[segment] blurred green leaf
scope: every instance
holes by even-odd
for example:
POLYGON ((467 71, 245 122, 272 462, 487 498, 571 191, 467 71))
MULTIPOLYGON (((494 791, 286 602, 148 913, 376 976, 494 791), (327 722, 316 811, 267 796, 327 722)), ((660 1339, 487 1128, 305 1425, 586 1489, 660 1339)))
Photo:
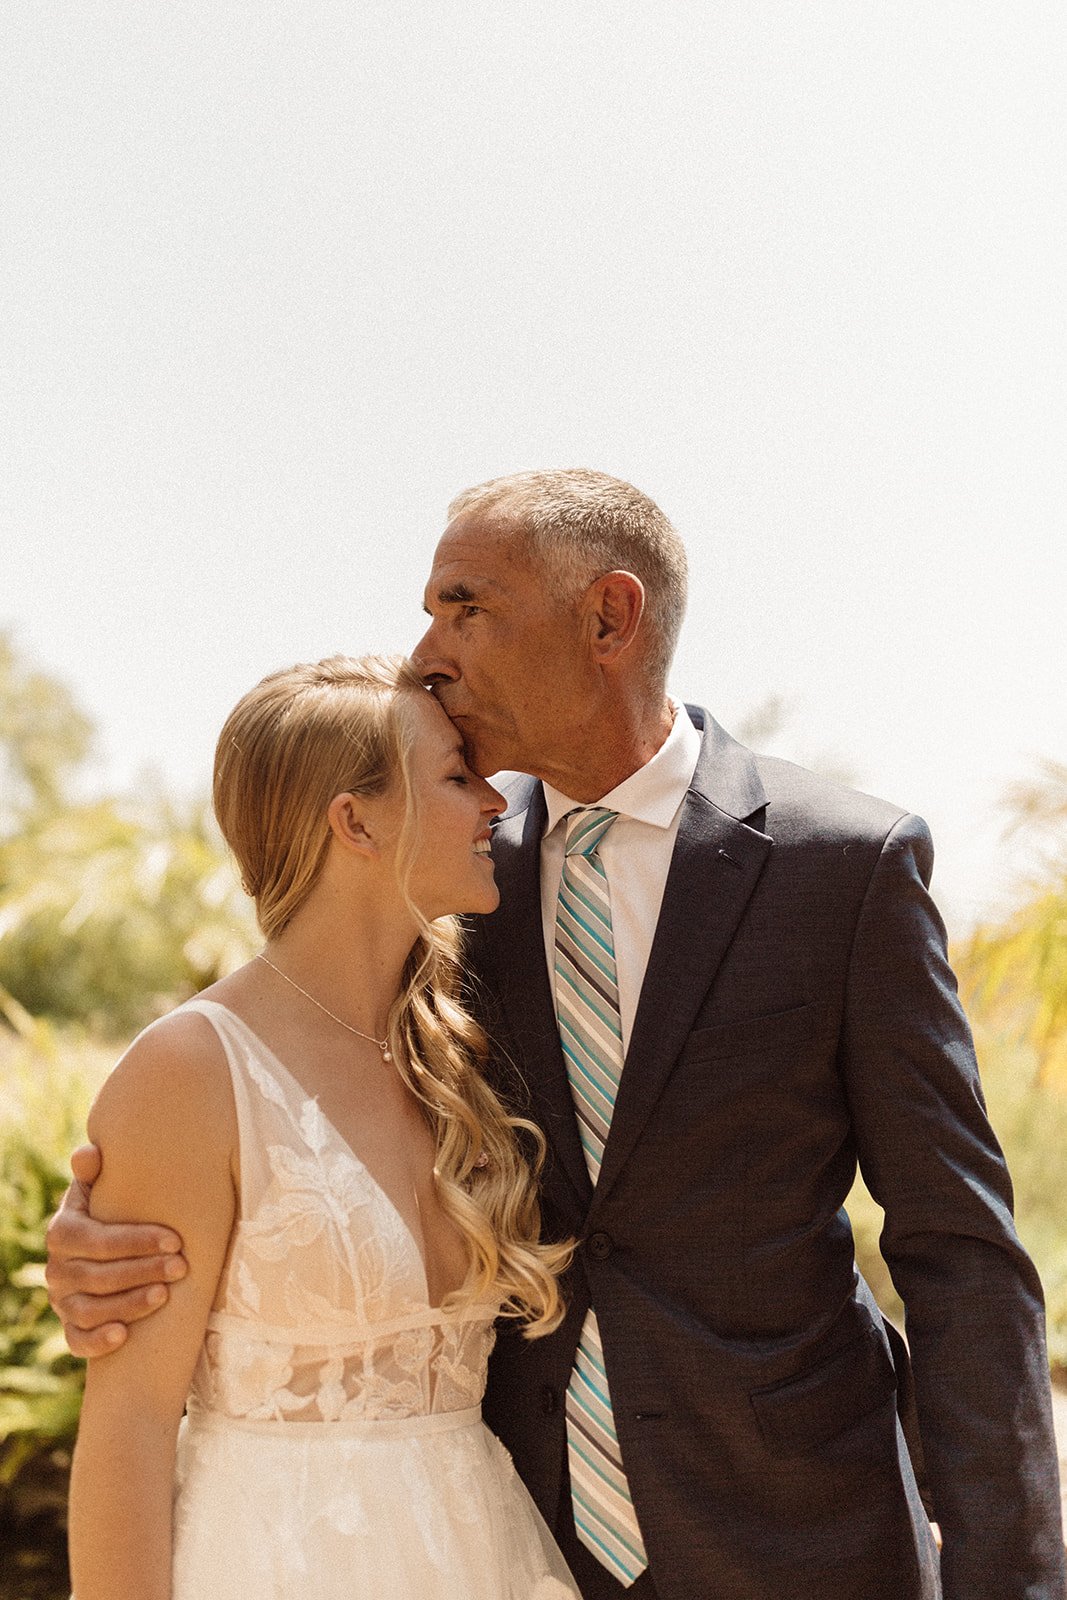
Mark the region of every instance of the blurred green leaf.
POLYGON ((1040 879, 1029 887, 1016 911, 998 924, 981 926, 955 955, 963 993, 970 1006, 1030 1047, 1036 1062, 1035 1078, 1039 1086, 1067 1090, 1067 767, 1047 760, 1031 782, 1015 786, 1008 794, 1012 831, 1025 826, 1046 846, 1040 879))
POLYGON ((93 727, 64 683, 32 666, 18 651, 9 632, 0 633, 0 832, 22 823, 27 817, 49 812, 60 804, 64 781, 86 758, 93 740, 93 727))

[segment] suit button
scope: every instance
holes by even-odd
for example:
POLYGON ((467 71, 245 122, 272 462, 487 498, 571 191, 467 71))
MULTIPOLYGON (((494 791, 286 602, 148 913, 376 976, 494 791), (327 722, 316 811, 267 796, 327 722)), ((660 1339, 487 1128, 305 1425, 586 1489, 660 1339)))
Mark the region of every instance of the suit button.
POLYGON ((592 1257, 597 1260, 605 1260, 612 1254, 614 1243, 610 1235, 602 1231, 598 1231, 591 1234, 587 1241, 587 1248, 592 1257))
POLYGON ((540 1401, 540 1407, 543 1415, 550 1416, 557 1412, 559 1404, 559 1398, 556 1390, 552 1386, 546 1385, 541 1388, 540 1401))

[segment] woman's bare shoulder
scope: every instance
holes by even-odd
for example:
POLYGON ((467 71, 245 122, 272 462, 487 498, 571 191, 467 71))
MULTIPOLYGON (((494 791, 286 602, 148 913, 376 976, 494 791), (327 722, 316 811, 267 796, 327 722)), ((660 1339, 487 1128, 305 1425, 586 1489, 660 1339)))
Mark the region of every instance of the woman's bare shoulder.
POLYGON ((226 1054, 219 1035, 207 1017, 197 1011, 178 1009, 146 1027, 127 1049, 100 1090, 90 1114, 88 1130, 95 1143, 105 1133, 138 1124, 146 1140, 161 1125, 174 1136, 199 1127, 202 1133, 231 1134, 235 1116, 226 1054))

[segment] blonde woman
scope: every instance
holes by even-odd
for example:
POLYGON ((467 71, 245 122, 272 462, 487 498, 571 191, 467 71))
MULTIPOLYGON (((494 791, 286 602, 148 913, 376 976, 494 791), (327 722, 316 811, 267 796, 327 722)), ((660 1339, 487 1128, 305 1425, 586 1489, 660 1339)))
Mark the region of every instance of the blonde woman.
POLYGON ((90 1368, 72 1480, 71 1551, 75 1600, 266 1600, 557 1600, 577 1594, 560 1555, 478 1409, 498 1313, 522 1316, 532 1337, 552 1330, 563 1317, 556 1280, 567 1249, 539 1244, 535 1181, 518 1143, 539 1148, 537 1130, 509 1116, 480 1074, 487 1041, 460 1004, 459 934, 452 913, 493 911, 498 898, 487 841, 502 797, 467 769, 457 731, 405 663, 337 658, 273 674, 242 699, 222 729, 215 762, 214 804, 267 940, 261 955, 142 1033, 102 1089, 89 1123, 103 1160, 91 1207, 100 1219, 162 1219, 182 1235, 190 1269, 162 1311, 132 1328, 127 1344, 90 1368))

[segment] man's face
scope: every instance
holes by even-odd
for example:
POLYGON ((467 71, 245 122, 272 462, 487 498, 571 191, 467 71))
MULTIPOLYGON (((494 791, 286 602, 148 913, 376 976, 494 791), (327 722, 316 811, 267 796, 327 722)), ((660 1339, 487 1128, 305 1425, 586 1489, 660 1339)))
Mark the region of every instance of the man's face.
POLYGON ((554 751, 571 736, 580 712, 589 664, 582 646, 582 625, 573 608, 551 592, 551 579, 524 559, 521 530, 488 525, 471 512, 450 524, 438 546, 424 601, 432 622, 413 653, 443 707, 463 735, 470 765, 484 776, 507 768, 551 777, 554 751))

